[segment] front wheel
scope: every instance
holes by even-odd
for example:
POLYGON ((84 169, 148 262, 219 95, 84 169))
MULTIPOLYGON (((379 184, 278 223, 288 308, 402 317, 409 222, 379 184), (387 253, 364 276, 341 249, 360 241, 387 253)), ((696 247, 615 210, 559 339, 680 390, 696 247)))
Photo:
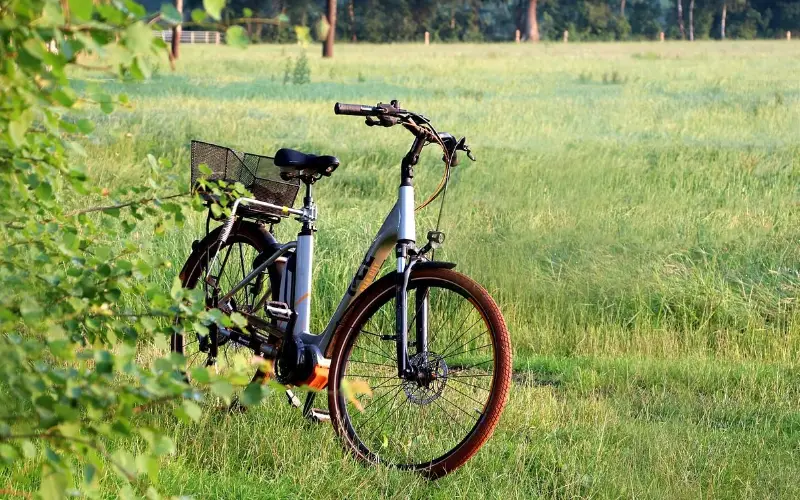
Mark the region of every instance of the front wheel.
POLYGON ((449 269, 436 268, 412 271, 408 286, 409 330, 407 336, 409 361, 415 371, 422 374, 413 381, 399 378, 397 372, 395 333, 395 275, 383 278, 364 291, 344 317, 336 333, 329 385, 329 409, 334 428, 346 447, 360 460, 419 471, 431 478, 440 477, 458 468, 474 455, 493 433, 507 400, 511 379, 511 345, 505 322, 497 305, 485 289, 466 276, 449 269), (417 336, 418 328, 427 331, 426 337, 417 336), (420 346, 418 339, 427 337, 427 346, 420 346))

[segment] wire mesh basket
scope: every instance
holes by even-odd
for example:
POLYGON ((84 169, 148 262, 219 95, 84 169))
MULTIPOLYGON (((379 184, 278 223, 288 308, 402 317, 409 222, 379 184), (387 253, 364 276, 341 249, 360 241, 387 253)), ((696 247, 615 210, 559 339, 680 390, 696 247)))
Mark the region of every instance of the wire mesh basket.
MULTIPOLYGON (((199 141, 191 141, 191 189, 196 190, 201 179, 213 181, 239 182, 252 193, 255 199, 280 206, 292 207, 299 190, 299 180, 287 181, 280 178, 280 169, 274 165, 273 157, 238 152, 229 148, 199 141), (206 165, 211 174, 200 172, 200 165, 206 165)), ((253 205, 244 207, 248 216, 257 217, 261 216, 280 217, 285 215, 279 210, 253 205)))

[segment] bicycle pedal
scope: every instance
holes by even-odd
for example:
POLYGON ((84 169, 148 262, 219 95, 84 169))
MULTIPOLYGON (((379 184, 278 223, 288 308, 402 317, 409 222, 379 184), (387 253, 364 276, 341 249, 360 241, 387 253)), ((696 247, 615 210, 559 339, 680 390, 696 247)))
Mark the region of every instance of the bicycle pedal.
POLYGON ((288 401, 290 405, 296 408, 301 408, 302 404, 300 400, 291 390, 287 389, 286 394, 288 401))
POLYGON ((322 423, 330 421, 330 416, 329 411, 315 408, 312 408, 305 417, 315 423, 322 423))
POLYGON ((287 321, 291 319, 292 311, 286 303, 282 302, 272 301, 267 301, 264 306, 265 313, 272 319, 287 321))

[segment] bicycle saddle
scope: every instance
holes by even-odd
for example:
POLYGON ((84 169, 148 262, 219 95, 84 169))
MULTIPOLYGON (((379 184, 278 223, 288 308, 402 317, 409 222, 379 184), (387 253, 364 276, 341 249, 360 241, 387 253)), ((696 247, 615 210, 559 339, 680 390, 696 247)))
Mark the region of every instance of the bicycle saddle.
POLYGON ((275 153, 274 164, 280 168, 281 172, 281 177, 285 180, 307 176, 313 177, 318 176, 330 176, 333 171, 339 166, 339 159, 333 156, 319 156, 298 151, 286 148, 282 148, 275 153))

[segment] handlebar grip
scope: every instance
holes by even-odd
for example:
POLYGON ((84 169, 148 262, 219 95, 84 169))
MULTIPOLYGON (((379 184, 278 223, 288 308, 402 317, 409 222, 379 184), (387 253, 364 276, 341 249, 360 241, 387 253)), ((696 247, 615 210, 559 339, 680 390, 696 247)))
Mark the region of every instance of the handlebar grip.
POLYGON ((335 114, 340 115, 363 116, 377 116, 383 112, 380 108, 373 106, 339 103, 337 102, 334 107, 335 114))

